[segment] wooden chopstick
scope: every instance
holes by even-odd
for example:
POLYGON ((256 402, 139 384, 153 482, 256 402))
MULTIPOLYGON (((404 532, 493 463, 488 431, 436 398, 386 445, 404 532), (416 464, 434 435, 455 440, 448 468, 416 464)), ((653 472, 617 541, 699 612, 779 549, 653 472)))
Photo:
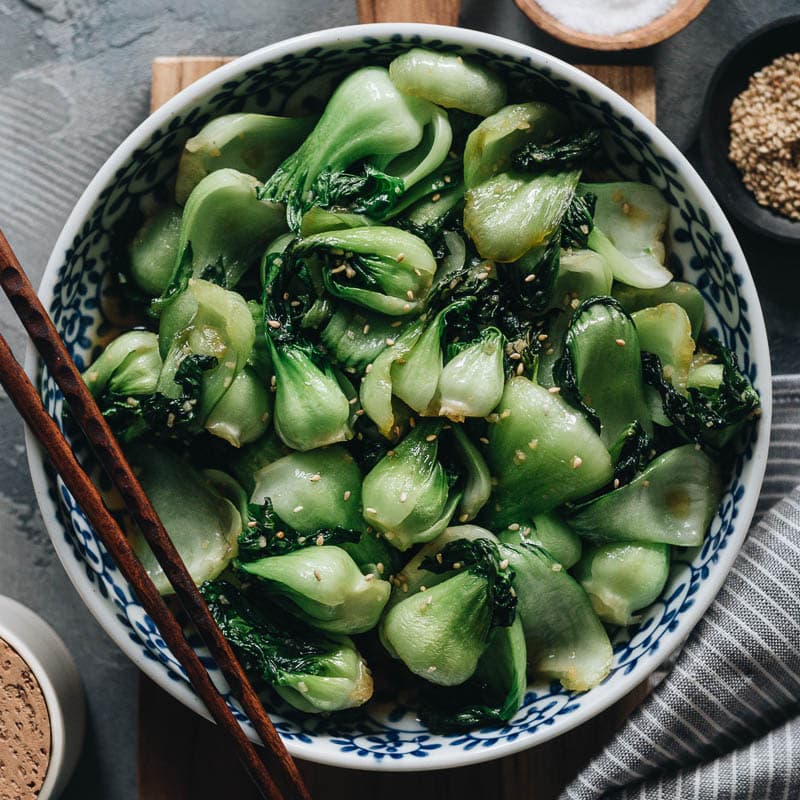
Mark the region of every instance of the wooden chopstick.
MULTIPOLYGON (((265 746, 265 758, 284 794, 293 800, 312 800, 298 770, 228 642, 216 624, 204 600, 125 457, 29 280, 4 235, 0 230, 0 284, 69 406, 71 414, 87 438, 99 462, 119 492, 127 508, 164 571, 181 603, 206 644, 234 694, 238 698, 265 746)), ((113 547, 114 533, 105 525, 107 518, 98 518, 102 524, 98 526, 90 519, 96 531, 116 560, 114 549, 125 553, 125 563, 139 563, 124 536, 113 547)), ((140 565, 125 576, 142 599, 156 590, 140 565)), ((26 379, 32 395, 26 389, 17 406, 27 421, 28 405, 41 406, 38 394, 26 379)), ((258 782, 268 798, 279 798, 275 784, 263 769, 258 782)), ((144 604, 163 634, 162 623, 180 627, 165 605, 160 619, 144 604)), ((13 373, 19 367, 6 344, 3 354, 4 372, 13 373), (14 363, 5 366, 9 356, 14 363)), ((68 487, 77 463, 74 458, 59 471, 68 487)), ((94 503, 88 491, 90 481, 75 494, 76 501, 94 503)), ((43 445, 50 454, 53 428, 58 429, 54 422, 45 435, 43 445)), ((242 756, 246 753, 240 737, 236 735, 235 740, 242 756)), ((44 421, 39 417, 33 431, 44 430, 44 421)), ((177 651, 173 650, 190 675, 189 670, 177 651)), ((59 432, 58 441, 69 449, 59 432)), ((204 701, 214 703, 201 691, 204 701)), ((173 649, 173 643, 164 635, 165 640, 173 649)), ((233 735, 226 723, 223 728, 233 735)), ((18 391, 25 389, 17 382, 18 391)), ((252 755, 247 755, 249 767, 252 755)))
POLYGON ((103 503, 97 490, 76 459, 58 427, 46 411, 34 387, 14 357, 5 339, 0 334, 0 381, 25 421, 47 453, 53 465, 95 529, 123 575, 134 587, 145 609, 158 626, 159 632, 186 671, 193 686, 216 721, 234 742, 240 758, 264 797, 270 800, 281 800, 284 796, 279 792, 254 746, 247 737, 226 703, 215 687, 201 661, 184 637, 182 629, 134 553, 125 535, 103 503))

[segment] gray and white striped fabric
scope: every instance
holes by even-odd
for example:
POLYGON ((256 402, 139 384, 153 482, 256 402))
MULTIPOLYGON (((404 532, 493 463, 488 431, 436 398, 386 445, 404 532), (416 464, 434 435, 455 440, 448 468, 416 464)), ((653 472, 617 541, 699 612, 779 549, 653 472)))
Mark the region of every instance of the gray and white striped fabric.
POLYGON ((687 641, 673 668, 600 755, 596 756, 565 791, 560 800, 664 800, 673 798, 795 800, 800 797, 800 376, 779 376, 773 381, 775 406, 769 462, 759 507, 760 521, 754 526, 720 594, 687 641))

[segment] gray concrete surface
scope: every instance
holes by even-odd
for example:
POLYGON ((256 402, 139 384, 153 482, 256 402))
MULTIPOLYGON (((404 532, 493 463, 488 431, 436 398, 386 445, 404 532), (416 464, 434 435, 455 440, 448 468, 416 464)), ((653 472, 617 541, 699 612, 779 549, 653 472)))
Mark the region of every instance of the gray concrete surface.
MULTIPOLYGON (((356 21, 353 0, 175 0, 165 3, 157 0, 0 0, 0 224, 32 277, 38 282, 50 251, 72 205, 99 166, 119 142, 147 113, 150 63, 154 56, 168 54, 238 54, 294 34, 356 21)), ((136 796, 136 677, 135 670, 93 621, 63 573, 51 549, 35 504, 26 467, 21 426, 8 400, 0 392, 0 591, 28 604, 49 620, 64 638, 82 670, 89 698, 89 739, 78 771, 65 796, 68 800, 133 800, 136 796)), ((736 41, 761 24, 798 10, 797 0, 714 0, 700 19, 668 43, 622 58, 657 66, 659 118, 662 127, 690 156, 706 84, 715 65, 736 41)), ((742 236, 765 308, 776 372, 800 372, 800 344, 797 249, 775 246, 747 233, 742 236)), ((601 56, 567 47, 536 30, 510 0, 464 0, 461 24, 531 43, 574 61, 619 61, 621 56, 601 56)), ((20 328, 4 300, 0 304, 0 327, 20 355, 25 341, 20 328)))

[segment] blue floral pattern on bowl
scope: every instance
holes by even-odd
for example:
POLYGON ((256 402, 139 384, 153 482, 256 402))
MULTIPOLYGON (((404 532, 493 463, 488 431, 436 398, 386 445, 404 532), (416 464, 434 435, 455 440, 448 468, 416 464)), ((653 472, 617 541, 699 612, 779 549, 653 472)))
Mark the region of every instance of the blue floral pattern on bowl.
MULTIPOLYGON (((365 63, 384 63, 412 45, 477 57, 513 82, 539 83, 546 92, 562 92, 576 114, 603 127, 606 153, 619 175, 657 185, 672 206, 669 236, 671 270, 698 285, 707 303, 709 327, 736 351, 744 371, 763 393, 762 367, 752 358, 754 318, 741 286, 751 280, 742 261, 736 264, 731 249, 738 250, 729 228, 716 226, 697 193, 683 177, 687 168, 664 156, 642 124, 618 102, 611 103, 561 64, 531 50, 483 35, 437 29, 442 38, 415 36, 409 26, 381 27, 370 37, 357 27, 322 46, 304 46, 272 57, 269 47, 254 68, 244 69, 195 100, 185 113, 172 113, 138 145, 97 196, 94 205, 54 268, 50 313, 79 367, 91 362, 109 325, 101 307, 102 275, 111 258, 111 234, 124 217, 173 174, 183 141, 213 117, 243 109, 292 114, 319 107, 341 74, 365 63), (471 39, 491 40, 498 48, 474 46, 471 39)), ((485 759, 515 751, 556 735, 606 707, 652 671, 688 631, 687 621, 703 584, 722 581, 720 557, 735 537, 737 550, 744 535, 737 523, 750 474, 759 476, 753 453, 758 441, 755 436, 738 458, 718 515, 702 548, 681 554, 662 597, 647 611, 638 626, 615 632, 613 670, 602 686, 582 695, 564 691, 559 685, 541 681, 530 685, 521 710, 508 725, 449 736, 432 735, 417 721, 412 710, 392 703, 369 705, 361 716, 346 719, 303 716, 271 696, 268 700, 276 725, 291 751, 304 758, 354 767, 435 768, 485 759)), ((74 561, 64 564, 83 595, 100 594, 88 602, 116 641, 156 679, 185 702, 201 710, 180 667, 60 480, 49 477, 49 498, 39 495, 57 549, 74 561), (104 604, 102 616, 94 604, 104 604)), ((47 408, 63 427, 61 397, 50 376, 42 369, 38 382, 47 408)), ((245 728, 251 727, 234 700, 228 698, 245 728)), ((755 328, 763 338, 763 323, 757 313, 755 328)), ((215 679, 222 681, 213 664, 203 653, 215 679)), ((79 437, 75 437, 76 448, 85 459, 79 437)))

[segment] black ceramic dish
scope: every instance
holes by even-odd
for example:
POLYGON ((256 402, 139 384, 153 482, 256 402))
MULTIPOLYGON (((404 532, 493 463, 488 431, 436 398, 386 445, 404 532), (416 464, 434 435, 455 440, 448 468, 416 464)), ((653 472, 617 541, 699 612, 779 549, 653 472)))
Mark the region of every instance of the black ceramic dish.
POLYGON ((753 33, 734 48, 724 59, 713 75, 705 98, 700 130, 700 146, 706 180, 718 200, 735 218, 755 231, 787 243, 800 244, 800 221, 791 220, 758 204, 754 197, 742 182, 740 172, 728 158, 730 139, 729 128, 731 103, 746 87, 752 74, 770 63, 779 56, 800 50, 800 16, 792 16, 770 24, 753 33))

